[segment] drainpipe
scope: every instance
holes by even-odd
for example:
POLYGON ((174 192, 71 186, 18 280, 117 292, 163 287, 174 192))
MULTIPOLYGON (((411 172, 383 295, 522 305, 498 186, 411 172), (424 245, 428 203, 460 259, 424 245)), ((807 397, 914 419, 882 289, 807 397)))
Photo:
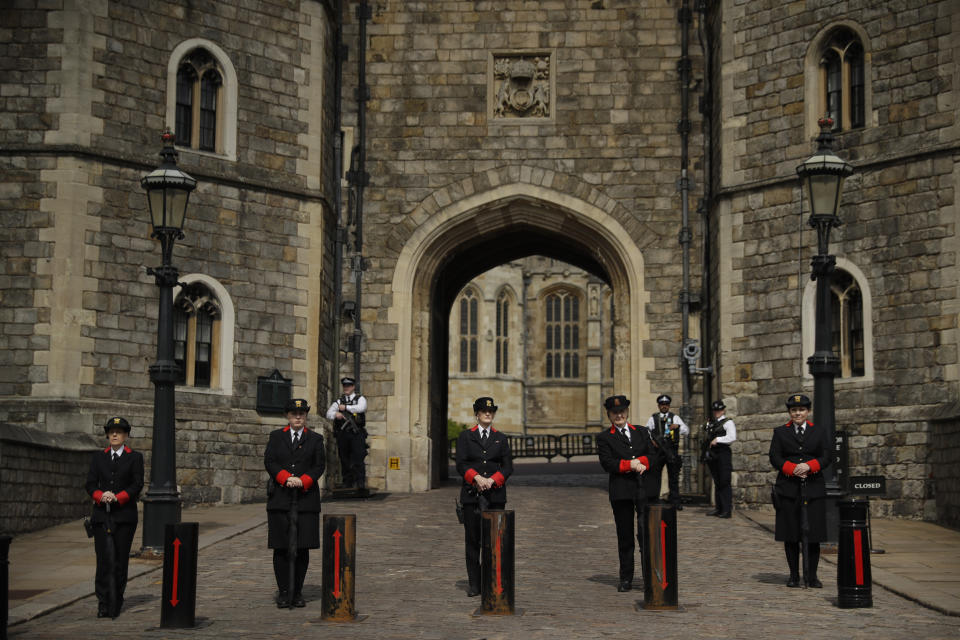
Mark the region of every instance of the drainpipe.
POLYGON ((343 257, 347 234, 343 219, 342 182, 344 159, 342 121, 342 89, 343 65, 347 58, 348 50, 343 41, 342 0, 336 0, 335 6, 334 55, 335 56, 333 93, 334 99, 334 117, 333 121, 334 143, 334 206, 336 219, 333 270, 334 302, 332 312, 332 364, 330 372, 330 394, 335 398, 339 386, 340 368, 341 330, 343 311, 343 257))
POLYGON ((353 268, 355 283, 355 300, 353 312, 354 326, 350 347, 354 355, 353 376, 359 383, 360 379, 361 344, 362 332, 361 325, 362 275, 364 268, 364 262, 362 254, 363 244, 363 190, 369 183, 369 174, 366 170, 366 103, 369 99, 369 88, 366 82, 365 68, 367 29, 367 22, 372 16, 372 11, 366 0, 362 0, 355 10, 359 25, 358 46, 358 85, 356 90, 357 118, 356 168, 348 172, 347 179, 354 191, 355 211, 355 240, 353 262, 353 268))
POLYGON ((682 284, 679 299, 682 315, 682 331, 681 352, 678 359, 681 368, 682 390, 682 401, 680 409, 680 417, 687 423, 691 418, 690 395, 691 377, 685 362, 689 340, 689 318, 692 299, 690 291, 690 246, 692 235, 689 225, 689 203, 690 179, 688 174, 689 156, 689 138, 691 127, 689 116, 691 61, 689 55, 689 33, 692 17, 689 0, 684 0, 678 13, 681 35, 681 57, 677 64, 680 81, 681 101, 681 116, 677 129, 681 137, 681 174, 677 184, 681 194, 682 222, 679 238, 682 254, 682 284))
MULTIPOLYGON (((709 361, 713 354, 711 314, 712 310, 712 298, 710 268, 712 258, 711 245, 711 227, 710 212, 713 206, 713 129, 713 85, 712 81, 713 61, 713 43, 707 25, 709 0, 697 0, 696 10, 699 14, 698 25, 698 38, 704 60, 704 76, 699 107, 702 124, 703 146, 702 162, 703 170, 703 195, 698 205, 698 213, 701 217, 702 257, 701 293, 702 309, 700 316, 704 361, 709 361)), ((703 406, 706 412, 713 402, 713 366, 707 366, 703 368, 704 382, 702 390, 703 396, 703 406)))

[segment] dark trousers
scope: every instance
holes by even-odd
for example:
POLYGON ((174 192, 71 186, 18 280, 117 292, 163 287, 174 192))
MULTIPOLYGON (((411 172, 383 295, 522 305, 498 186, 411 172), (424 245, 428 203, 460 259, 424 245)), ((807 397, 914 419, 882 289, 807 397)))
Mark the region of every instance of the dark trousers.
POLYGON ((716 509, 722 514, 728 514, 732 512, 732 453, 730 447, 725 445, 718 445, 710 449, 714 456, 708 464, 714 485, 716 509))
POLYGON ((669 494, 668 499, 671 504, 676 505, 680 504, 680 488, 679 483, 682 466, 682 460, 678 455, 675 462, 669 462, 666 464, 667 468, 669 494))
MULTIPOLYGON (((115 561, 114 573, 116 580, 117 611, 122 602, 127 581, 129 557, 133 539, 137 526, 137 522, 131 523, 122 523, 115 525, 112 536, 115 561)), ((97 562, 95 578, 95 592, 99 603, 103 605, 109 605, 110 592, 109 590, 110 572, 107 553, 108 551, 106 529, 103 523, 94 524, 94 540, 97 562)))
POLYGON ((643 550, 643 517, 645 505, 645 501, 628 499, 629 500, 611 500, 617 535, 619 563, 619 577, 620 581, 632 582, 634 575, 634 523, 636 523, 636 538, 641 555, 643 550))
MULTIPOLYGON (((480 591, 481 583, 481 534, 482 522, 480 505, 476 503, 463 504, 463 517, 465 548, 465 558, 470 591, 480 591)), ((490 510, 501 510, 505 509, 505 503, 491 503, 490 510)))
POLYGON ((289 595, 290 576, 289 572, 290 564, 289 551, 285 549, 274 549, 273 561, 275 577, 278 585, 278 589, 282 596, 290 597, 301 594, 309 562, 309 549, 303 548, 297 550, 294 567, 296 572, 295 593, 289 595))
POLYGON ((366 455, 366 442, 363 433, 351 431, 341 428, 335 432, 335 436, 341 468, 342 481, 345 487, 357 486, 363 489, 365 482, 365 472, 364 459, 366 455))
MULTIPOLYGON (((799 578, 801 542, 784 542, 784 548, 789 570, 792 578, 799 578)), ((817 542, 807 544, 807 553, 808 563, 807 572, 804 578, 809 582, 817 578, 817 571, 820 554, 820 544, 817 542)))

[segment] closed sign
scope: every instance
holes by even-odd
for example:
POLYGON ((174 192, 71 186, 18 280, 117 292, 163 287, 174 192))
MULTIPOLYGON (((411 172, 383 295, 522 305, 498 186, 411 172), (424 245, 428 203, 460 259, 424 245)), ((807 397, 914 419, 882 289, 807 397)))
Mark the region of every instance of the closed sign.
POLYGON ((881 476, 862 476, 858 477, 850 477, 849 480, 850 493, 860 495, 885 495, 886 491, 885 482, 885 477, 881 476))

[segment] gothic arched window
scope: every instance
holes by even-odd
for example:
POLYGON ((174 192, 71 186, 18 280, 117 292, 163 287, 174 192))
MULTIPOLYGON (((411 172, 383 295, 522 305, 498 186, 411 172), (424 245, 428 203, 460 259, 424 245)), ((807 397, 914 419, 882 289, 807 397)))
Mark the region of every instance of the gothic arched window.
POLYGON ((460 325, 460 373, 474 373, 478 371, 479 300, 477 294, 471 289, 467 289, 461 296, 459 303, 460 325))
POLYGON ((176 144, 205 151, 218 152, 218 142, 223 135, 218 133, 222 119, 218 115, 222 101, 221 92, 223 83, 222 74, 213 56, 205 50, 198 48, 190 52, 180 63, 177 71, 176 94, 176 144))
POLYGON ((820 53, 820 113, 825 114, 834 121, 834 130, 840 131, 864 127, 866 120, 866 81, 864 48, 856 34, 848 28, 840 27, 833 31, 827 39, 820 53))
POLYGON ((848 273, 838 269, 834 274, 831 282, 832 302, 832 329, 833 351, 840 356, 842 378, 861 377, 865 375, 865 342, 864 337, 863 298, 860 288, 852 276, 848 273))
POLYGON ((181 370, 179 384, 199 388, 219 387, 219 372, 222 364, 219 360, 221 333, 221 319, 223 315, 220 303, 210 289, 200 282, 194 282, 186 286, 181 290, 174 303, 174 358, 181 370))
POLYGON ((579 362, 580 350, 580 298, 573 293, 562 291, 549 294, 545 300, 545 378, 580 378, 579 362))
POLYGON ((507 292, 503 290, 498 297, 496 305, 496 373, 501 374, 505 374, 509 373, 509 328, 510 298, 507 292))

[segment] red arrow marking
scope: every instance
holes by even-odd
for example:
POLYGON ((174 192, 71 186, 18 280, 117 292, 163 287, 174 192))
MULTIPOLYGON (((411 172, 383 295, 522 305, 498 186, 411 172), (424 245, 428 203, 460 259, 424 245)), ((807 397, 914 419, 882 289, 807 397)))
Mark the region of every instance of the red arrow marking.
POLYGON ((335 598, 340 598, 340 540, 342 535, 339 530, 335 530, 333 537, 335 541, 334 558, 334 585, 333 594, 335 598))
POLYGON ((174 550, 173 563, 172 591, 170 602, 173 607, 176 607, 179 602, 177 597, 178 587, 179 549, 180 551, 181 541, 176 537, 173 543, 174 550))
POLYGON ((669 583, 666 580, 666 546, 665 542, 667 526, 665 522, 661 521, 661 548, 662 576, 662 588, 665 590, 669 583))
POLYGON ((499 594, 503 593, 502 582, 502 568, 501 545, 501 536, 498 531, 496 539, 494 554, 496 559, 496 586, 494 592, 499 595, 499 594))

